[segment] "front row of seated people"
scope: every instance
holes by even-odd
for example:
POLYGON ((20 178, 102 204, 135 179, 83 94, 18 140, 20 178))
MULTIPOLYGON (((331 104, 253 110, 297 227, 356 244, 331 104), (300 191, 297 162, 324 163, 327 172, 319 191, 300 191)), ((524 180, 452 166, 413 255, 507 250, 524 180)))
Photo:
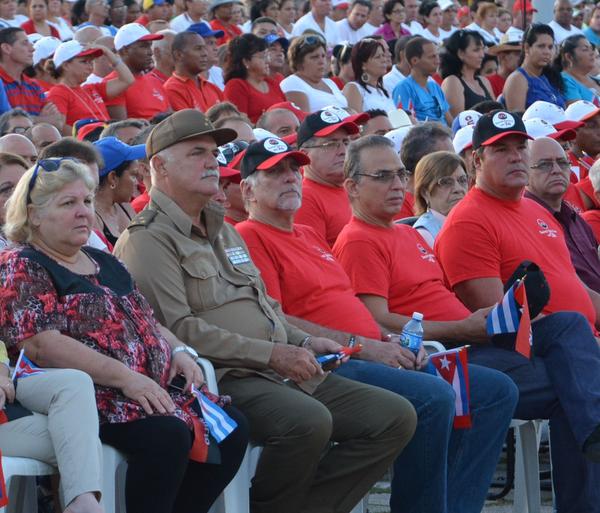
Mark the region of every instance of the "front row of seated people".
MULTIPOLYGON (((90 431, 126 454, 129 464, 126 487, 128 512, 207 511, 237 470, 248 440, 264 447, 251 488, 252 512, 349 512, 393 462, 392 512, 480 512, 511 417, 551 419, 553 474, 558 511, 598 511, 600 460, 600 350, 594 336, 600 297, 580 283, 571 264, 560 227, 545 207, 521 197, 528 175, 528 137, 520 120, 507 113, 485 115, 476 127, 473 139, 476 186, 450 210, 436 239, 435 253, 414 228, 394 223, 406 195, 407 172, 389 139, 369 135, 349 145, 342 176, 333 177, 350 199, 352 216, 332 248, 310 228, 293 224, 303 196, 299 167, 309 165, 309 157, 273 137, 250 145, 241 164, 242 192, 250 218, 233 229, 210 199, 219 192, 218 146, 236 138, 232 129, 214 129, 202 113, 184 109, 158 124, 146 142, 152 177, 149 207, 137 216, 116 243, 115 254, 128 268, 110 255, 85 247, 93 222, 93 181, 88 168, 69 159, 44 161, 24 174, 9 202, 4 236, 19 244, 0 255, 2 290, 0 334, 13 358, 22 346, 41 367, 66 367, 72 371, 52 370, 20 381, 83 371, 94 381, 100 428, 89 411, 90 431), (523 259, 536 261, 543 269, 553 294, 541 318, 534 321, 532 359, 488 344, 484 322, 490 306, 501 300, 503 285, 523 259), (454 394, 447 382, 418 371, 426 358, 380 340, 401 330, 414 309, 425 313, 425 338, 444 340, 449 346, 470 342, 471 429, 453 430, 454 394), (219 445, 221 464, 187 462, 194 440, 190 412, 183 408, 187 396, 168 387, 171 377, 183 373, 187 385, 203 383, 191 350, 190 345, 214 363, 223 397, 214 397, 238 423, 239 428, 219 445), (323 373, 314 355, 338 351, 355 334, 364 351, 331 373, 323 373)), ((100 489, 93 476, 84 485, 68 473, 62 478, 74 511, 101 512, 97 499, 100 489), (78 499, 93 505, 76 509, 78 499)), ((53 412, 44 401, 29 402, 24 390, 22 404, 35 414, 0 426, 0 450, 10 445, 6 428, 34 421, 53 426, 53 412)), ((49 435, 36 457, 55 463, 63 474, 62 448, 49 435)), ((15 393, 0 378, 0 388, 9 401, 15 393)), ((65 386, 62 380, 46 392, 59 395, 65 386)), ((459 189, 458 160, 451 176, 459 189)), ((78 438, 70 451, 81 450, 78 438)), ((89 380, 87 400, 93 405, 89 380)))

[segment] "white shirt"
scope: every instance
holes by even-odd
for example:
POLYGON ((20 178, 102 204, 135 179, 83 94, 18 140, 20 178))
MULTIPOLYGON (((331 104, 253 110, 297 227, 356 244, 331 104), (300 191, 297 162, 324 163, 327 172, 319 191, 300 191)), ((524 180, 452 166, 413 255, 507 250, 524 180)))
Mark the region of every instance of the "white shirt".
POLYGON ((82 84, 83 85, 93 84, 102 82, 103 78, 93 73, 92 72, 82 84))
POLYGON ((367 25, 366 23, 358 30, 353 29, 350 25, 347 18, 345 18, 335 23, 337 24, 338 42, 347 42, 352 44, 356 43, 363 38, 372 35, 373 33, 367 25))
POLYGON ((395 64, 390 71, 383 77, 383 84, 388 93, 392 94, 395 88, 400 82, 406 78, 399 70, 395 64))
MULTIPOLYGON (((280 29, 284 37, 289 40, 293 37, 291 32, 287 32, 279 23, 278 26, 280 29)), ((292 24, 292 31, 293 31, 294 24, 292 24)))
POLYGON ((110 253, 107 246, 106 245, 98 235, 93 231, 91 231, 86 245, 91 247, 97 249, 110 253))
POLYGON ((217 86, 222 92, 225 86, 224 82, 223 71, 220 67, 216 66, 212 66, 208 71, 208 81, 217 86))
POLYGON ((303 16, 296 22, 292 31, 292 35, 295 37, 302 35, 306 29, 310 29, 314 30, 321 34, 325 38, 328 47, 332 47, 336 45, 339 40, 338 36, 337 25, 331 18, 327 17, 325 19, 325 31, 323 31, 314 18, 312 12, 309 12, 303 16))
POLYGON ((349 82, 354 85, 361 95, 363 100, 362 107, 359 112, 375 109, 380 109, 386 112, 397 108, 392 98, 391 93, 387 96, 379 89, 368 85, 368 90, 356 82, 349 82))
POLYGON ((495 33, 491 33, 486 30, 474 22, 465 27, 466 30, 470 30, 478 32, 483 38, 485 43, 495 45, 499 44, 499 37, 497 37, 495 33))
POLYGON ((280 88, 284 94, 291 92, 300 92, 306 94, 309 104, 308 111, 313 112, 320 110, 328 106, 334 105, 345 109, 348 105, 347 100, 338 87, 332 80, 324 77, 323 81, 331 91, 330 93, 316 89, 295 74, 285 78, 280 84, 280 88))
POLYGON ((372 35, 380 28, 368 22, 367 22, 363 25, 362 29, 363 27, 367 32, 368 30, 367 36, 372 35))
POLYGON ((69 40, 73 38, 74 32, 71 26, 61 17, 57 17, 57 22, 48 21, 48 24, 54 27, 58 30, 60 37, 61 41, 65 41, 69 40))
POLYGON ((21 28, 19 27, 29 19, 25 16, 17 13, 13 19, 8 19, 0 18, 0 23, 4 24, 10 27, 12 27, 21 28))
POLYGON ((547 24, 553 29, 555 41, 558 45, 565 39, 571 36, 576 35, 583 34, 582 30, 573 25, 572 24, 568 30, 562 27, 554 20, 553 20, 547 24))
POLYGON ((453 26, 451 29, 447 31, 442 28, 440 28, 439 27, 440 37, 442 40, 442 41, 448 38, 455 32, 459 29, 458 28, 453 26))
POLYGON ((418 21, 414 20, 407 24, 403 23, 402 26, 410 31, 412 35, 418 35, 422 32, 424 28, 423 27, 418 21))
POLYGON ((210 27, 210 26, 206 21, 201 19, 199 22, 196 22, 190 18, 190 17, 185 11, 171 20, 170 24, 170 28, 176 32, 179 33, 187 30, 190 25, 201 22, 204 23, 210 27))
POLYGON ((432 33, 428 28, 424 28, 419 35, 434 43, 439 46, 442 45, 443 41, 442 35, 442 31, 440 29, 440 36, 437 36, 432 33))

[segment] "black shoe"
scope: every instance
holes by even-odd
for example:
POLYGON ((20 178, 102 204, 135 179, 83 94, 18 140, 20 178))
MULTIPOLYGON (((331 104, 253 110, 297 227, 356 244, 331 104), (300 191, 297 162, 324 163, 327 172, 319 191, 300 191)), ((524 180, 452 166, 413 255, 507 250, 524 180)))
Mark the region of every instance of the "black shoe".
POLYGON ((595 463, 600 463, 600 424, 586 440, 583 446, 583 453, 586 458, 591 461, 595 463))

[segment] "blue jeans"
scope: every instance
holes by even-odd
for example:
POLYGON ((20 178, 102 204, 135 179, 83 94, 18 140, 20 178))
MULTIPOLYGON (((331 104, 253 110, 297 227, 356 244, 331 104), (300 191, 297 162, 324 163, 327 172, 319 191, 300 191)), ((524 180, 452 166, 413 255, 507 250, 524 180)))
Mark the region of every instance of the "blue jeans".
POLYGON ((449 384, 440 378, 420 372, 401 370, 382 364, 352 359, 335 372, 348 378, 380 387, 398 393, 410 401, 417 411, 418 419, 417 430, 409 444, 395 461, 390 504, 391 513, 481 513, 486 496, 518 398, 518 391, 513 382, 500 372, 469 364, 472 429, 454 430, 452 426, 455 408, 455 393, 449 384))
POLYGON ((583 457, 581 449, 586 439, 600 423, 600 350, 587 321, 582 315, 572 312, 561 312, 547 316, 532 324, 533 340, 533 357, 529 360, 515 352, 489 346, 472 347, 469 356, 471 362, 505 372, 518 385, 520 397, 514 417, 524 419, 550 419, 552 469, 557 513, 600 513, 600 464, 592 463, 583 457))

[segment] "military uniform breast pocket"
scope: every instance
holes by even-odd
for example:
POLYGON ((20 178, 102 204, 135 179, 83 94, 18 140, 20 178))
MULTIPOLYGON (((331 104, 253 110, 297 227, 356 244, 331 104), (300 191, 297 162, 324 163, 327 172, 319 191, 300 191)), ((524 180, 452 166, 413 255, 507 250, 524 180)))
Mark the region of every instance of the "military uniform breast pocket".
POLYGON ((211 262, 201 257, 193 256, 181 262, 184 273, 184 279, 188 303, 192 310, 198 312, 214 308, 224 302, 224 298, 222 298, 224 287, 220 286, 221 281, 217 267, 211 262))

